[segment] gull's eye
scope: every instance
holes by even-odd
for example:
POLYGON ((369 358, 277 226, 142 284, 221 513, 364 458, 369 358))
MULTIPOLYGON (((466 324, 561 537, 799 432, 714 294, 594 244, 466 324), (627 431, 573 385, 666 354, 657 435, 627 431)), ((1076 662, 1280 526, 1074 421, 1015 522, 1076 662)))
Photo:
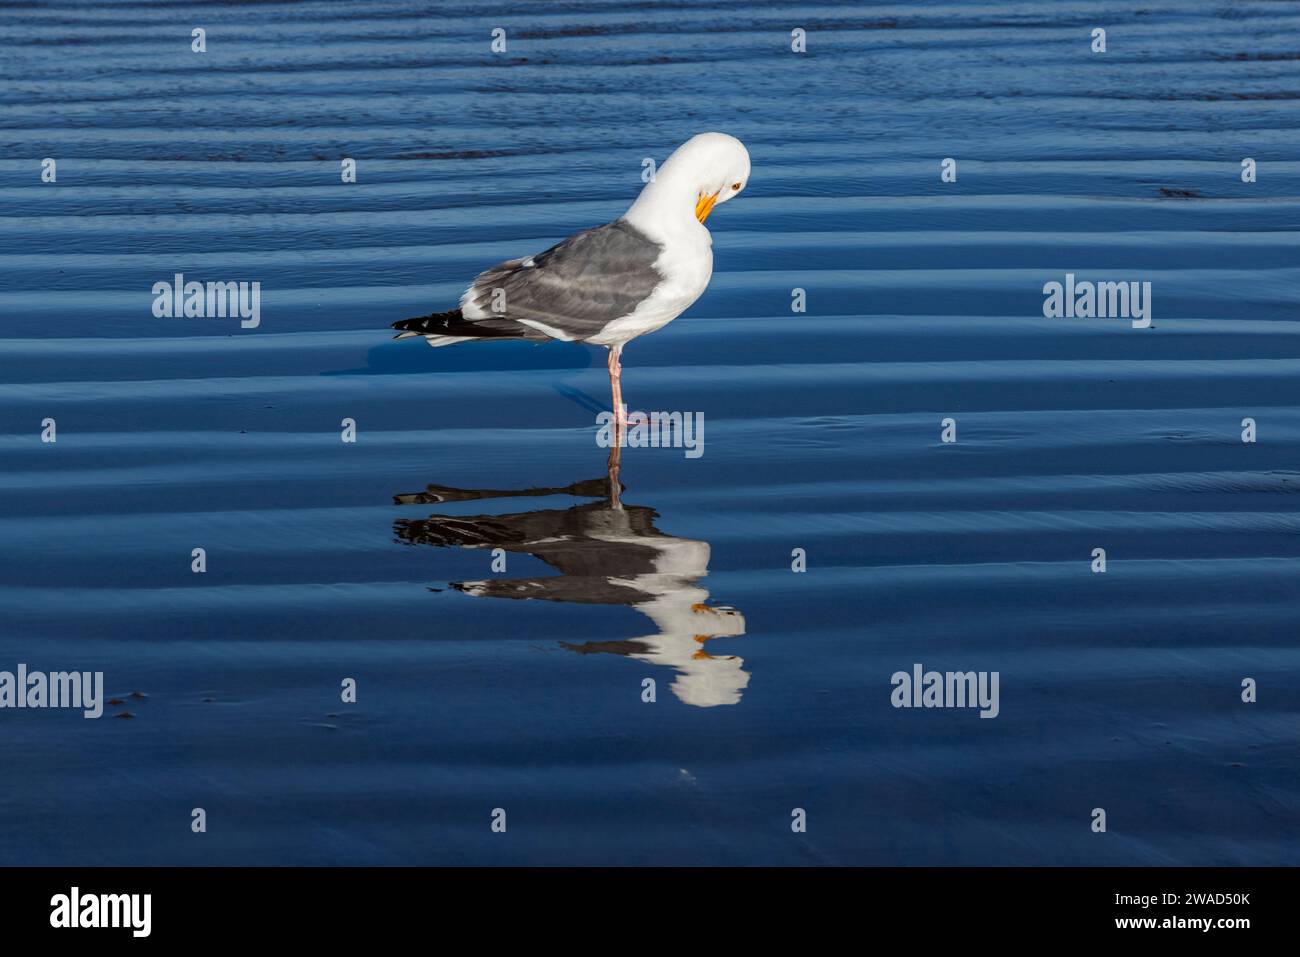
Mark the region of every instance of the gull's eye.
POLYGON ((733 183, 731 188, 735 191, 740 191, 744 185, 742 183, 733 183))

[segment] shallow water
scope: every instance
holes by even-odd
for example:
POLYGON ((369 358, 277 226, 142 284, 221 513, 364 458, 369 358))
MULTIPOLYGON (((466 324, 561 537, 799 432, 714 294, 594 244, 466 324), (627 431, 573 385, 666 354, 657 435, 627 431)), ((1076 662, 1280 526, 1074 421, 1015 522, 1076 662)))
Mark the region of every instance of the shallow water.
POLYGON ((0 7, 0 316, 0 668, 102 670, 114 704, 98 722, 67 711, 0 711, 0 864, 464 863, 1284 864, 1297 862, 1300 563, 1300 290, 1296 50, 1300 8, 1286 3, 685 4, 658 12, 612 3, 418 5, 103 3, 0 7), (716 276, 688 314, 625 352, 624 391, 633 408, 704 413, 704 455, 653 447, 623 452, 621 509, 612 506, 594 415, 608 404, 603 351, 576 345, 480 344, 439 350, 388 339, 388 322, 450 305, 475 271, 620 214, 639 189, 642 162, 709 128, 743 138, 755 167, 746 193, 713 214, 716 276), (1044 319, 1042 285, 1066 274, 1153 283, 1153 329, 1118 320, 1044 319), (153 317, 151 286, 175 275, 262 282, 262 323, 153 317), (999 672, 1001 713, 891 707, 891 674, 924 668, 999 672), (340 183, 341 156, 359 160, 358 183, 340 183), (809 30, 807 54, 789 52, 793 26, 809 30), (1259 160, 1259 182, 1240 182, 1243 156, 1259 160), (1095 25, 1109 29, 1106 54, 1088 50, 1095 25), (958 159, 958 182, 940 183, 941 158, 958 159), (207 29, 207 54, 189 51, 192 27, 207 29), (1258 681, 1259 703, 1241 703, 1242 677, 1258 681), (507 54, 488 52, 496 26, 508 30, 507 54), (791 809, 807 809, 808 833, 791 833, 791 809), (1240 441, 1242 418, 1257 419, 1259 442, 1240 441), (57 158, 57 184, 39 181, 45 156, 57 158), (507 810, 507 834, 490 832, 492 808, 507 810), (791 314, 792 288, 807 290, 807 313, 791 314), (956 419, 958 442, 940 442, 942 418, 956 419), (207 573, 190 572, 193 548, 207 549, 207 573), (207 834, 189 830, 194 807, 207 810, 207 834), (1096 547, 1107 549, 1107 574, 1089 571, 1096 547), (340 703, 346 677, 358 681, 358 702, 340 703), (44 418, 57 420, 57 443, 40 442, 44 418))

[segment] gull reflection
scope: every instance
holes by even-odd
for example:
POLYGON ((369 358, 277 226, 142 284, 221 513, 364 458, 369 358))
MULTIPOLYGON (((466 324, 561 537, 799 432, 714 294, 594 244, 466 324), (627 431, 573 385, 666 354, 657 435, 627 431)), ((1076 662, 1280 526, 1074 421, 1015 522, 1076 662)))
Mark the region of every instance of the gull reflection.
POLYGON ((653 526, 657 515, 650 507, 622 504, 616 453, 611 459, 609 477, 560 487, 519 490, 462 489, 430 484, 425 491, 394 496, 398 504, 439 504, 462 501, 567 495, 594 500, 574 507, 472 516, 432 514, 428 518, 398 520, 393 528, 400 541, 413 545, 507 550, 532 555, 559 571, 558 575, 519 579, 494 579, 453 583, 452 587, 472 596, 631 606, 651 620, 655 633, 630 639, 560 645, 579 654, 612 653, 675 669, 672 691, 685 704, 704 707, 738 703, 749 679, 740 657, 710 653, 706 646, 711 638, 744 634, 744 617, 732 608, 707 605, 708 593, 698 582, 708 574, 709 543, 667 535, 653 526))

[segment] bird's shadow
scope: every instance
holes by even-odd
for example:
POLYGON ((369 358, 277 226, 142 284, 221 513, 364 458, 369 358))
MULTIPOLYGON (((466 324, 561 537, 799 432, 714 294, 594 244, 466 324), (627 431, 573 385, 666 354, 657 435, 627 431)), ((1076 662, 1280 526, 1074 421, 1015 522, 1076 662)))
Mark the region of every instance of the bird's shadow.
POLYGON ((559 394, 590 412, 594 414, 610 411, 610 406, 585 392, 570 385, 561 383, 552 387, 559 394))
MULTIPOLYGON (((405 341, 392 341, 372 347, 367 353, 365 367, 322 371, 319 375, 334 377, 416 373, 517 371, 547 369, 577 371, 594 368, 598 365, 593 349, 574 343, 554 344, 554 348, 540 348, 537 344, 520 342, 491 343, 488 348, 466 349, 414 349, 405 341)), ((610 410, 609 404, 570 384, 560 383, 553 386, 554 391, 593 415, 610 410)))
POLYGON ((597 366, 593 348, 577 343, 551 343, 541 344, 518 341, 504 341, 447 347, 439 349, 419 348, 409 340, 398 340, 390 338, 367 349, 364 367, 321 371, 321 376, 354 376, 417 373, 517 371, 536 370, 584 370, 597 366))

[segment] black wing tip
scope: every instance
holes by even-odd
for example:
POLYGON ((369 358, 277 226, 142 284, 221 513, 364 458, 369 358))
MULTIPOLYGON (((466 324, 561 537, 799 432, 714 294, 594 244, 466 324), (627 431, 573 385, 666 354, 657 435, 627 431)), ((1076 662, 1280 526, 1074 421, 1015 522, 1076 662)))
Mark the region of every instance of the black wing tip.
MULTIPOLYGON (((462 319, 462 313, 460 309, 453 310, 400 320, 391 324, 391 328, 407 335, 433 333, 436 326, 441 326, 444 330, 452 324, 462 319)), ((396 338, 404 338, 400 333, 396 338)))

